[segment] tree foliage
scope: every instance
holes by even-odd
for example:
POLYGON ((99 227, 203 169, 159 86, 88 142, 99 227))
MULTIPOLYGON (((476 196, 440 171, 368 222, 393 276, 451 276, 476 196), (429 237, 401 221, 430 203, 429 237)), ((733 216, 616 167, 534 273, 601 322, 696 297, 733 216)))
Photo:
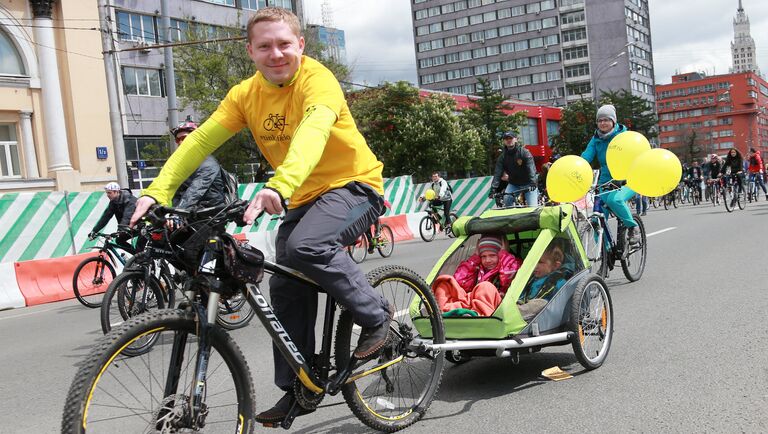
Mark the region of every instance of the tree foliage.
MULTIPOLYGON (((204 121, 213 113, 231 88, 256 72, 254 63, 248 56, 245 46, 246 41, 228 41, 215 43, 205 43, 178 47, 174 48, 174 61, 177 79, 177 93, 183 106, 192 108, 200 117, 199 122, 204 121)), ((244 129, 235 135, 217 150, 214 155, 225 168, 242 178, 246 170, 245 163, 260 163, 255 179, 262 180, 270 167, 259 151, 251 133, 244 129)), ((305 36, 305 53, 319 60, 331 70, 339 80, 349 77, 350 70, 344 65, 326 58, 322 53, 323 47, 311 33, 305 36)), ((188 41, 211 39, 210 27, 192 25, 186 35, 188 41)), ((233 36, 241 34, 241 30, 231 26, 229 34, 222 34, 221 28, 217 37, 233 36)))
MULTIPOLYGON (((596 131, 596 114, 598 107, 592 99, 582 99, 571 103, 563 109, 559 135, 555 136, 553 140, 555 151, 563 155, 580 154, 596 131)), ((617 121, 625 126, 630 130, 639 132, 650 140, 657 137, 657 120, 648 101, 623 89, 619 91, 601 91, 600 104, 612 104, 616 107, 617 121)))
POLYGON ((426 180, 433 171, 446 171, 452 177, 457 176, 462 177, 482 169, 484 156, 478 130, 467 126, 463 119, 455 113, 455 102, 450 96, 434 94, 421 99, 417 90, 405 81, 386 83, 379 87, 353 93, 349 95, 350 108, 358 126, 373 151, 384 164, 384 176, 388 177, 409 174, 420 180, 426 180))
POLYGON ((510 115, 506 113, 515 109, 512 105, 506 102, 504 96, 498 91, 493 90, 488 79, 478 78, 479 88, 476 99, 472 99, 470 107, 462 111, 464 124, 476 130, 480 136, 481 142, 484 147, 484 166, 480 172, 482 174, 492 174, 500 145, 501 134, 506 131, 517 131, 527 120, 527 116, 523 111, 510 115))

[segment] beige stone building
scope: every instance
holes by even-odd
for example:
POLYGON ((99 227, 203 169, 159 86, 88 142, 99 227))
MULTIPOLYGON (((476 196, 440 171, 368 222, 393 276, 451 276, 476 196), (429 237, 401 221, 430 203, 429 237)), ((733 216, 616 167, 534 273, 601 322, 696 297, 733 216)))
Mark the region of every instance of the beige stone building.
POLYGON ((99 27, 98 9, 95 1, 0 0, 0 193, 24 191, 84 191, 100 189, 106 182, 117 180, 109 117, 107 90, 99 27))

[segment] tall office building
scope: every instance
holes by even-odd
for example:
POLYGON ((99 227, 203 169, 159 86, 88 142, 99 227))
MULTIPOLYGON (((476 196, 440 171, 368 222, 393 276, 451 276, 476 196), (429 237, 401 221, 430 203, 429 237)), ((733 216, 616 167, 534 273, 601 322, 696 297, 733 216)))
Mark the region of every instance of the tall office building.
POLYGON ((585 97, 593 97, 603 90, 627 90, 654 103, 654 81, 648 4, 648 0, 458 0, 412 0, 413 22, 419 85, 424 88, 464 94, 475 94, 478 78, 484 78, 507 97, 560 105, 585 97))
POLYGON ((739 0, 737 14, 733 21, 734 33, 734 39, 731 43, 732 61, 732 65, 731 72, 737 73, 744 72, 755 72, 759 74, 754 40, 751 36, 749 19, 742 6, 741 0, 739 0))

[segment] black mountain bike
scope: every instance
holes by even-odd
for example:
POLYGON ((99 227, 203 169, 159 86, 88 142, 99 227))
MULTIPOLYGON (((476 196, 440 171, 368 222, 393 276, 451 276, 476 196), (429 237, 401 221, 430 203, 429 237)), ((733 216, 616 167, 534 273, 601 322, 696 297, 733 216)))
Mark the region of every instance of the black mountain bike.
POLYGON ((741 210, 745 209, 747 201, 746 192, 739 174, 742 172, 739 172, 735 175, 723 175, 722 180, 721 189, 724 206, 727 212, 733 212, 737 206, 741 210))
POLYGON ((416 273, 399 266, 382 267, 367 274, 371 284, 385 295, 395 312, 388 342, 380 353, 360 361, 352 355, 360 332, 348 310, 340 309, 330 296, 326 303, 320 352, 308 360, 299 352, 257 285, 266 271, 323 290, 298 271, 264 260, 263 253, 252 247, 239 244, 224 232, 225 223, 241 220, 248 203, 240 201, 226 206, 201 210, 195 213, 156 206, 148 218, 156 230, 161 230, 167 213, 180 215, 194 222, 188 240, 171 242, 167 247, 174 252, 174 264, 184 262, 191 273, 184 287, 185 300, 183 309, 151 311, 131 319, 101 338, 80 366, 69 391, 63 414, 62 433, 103 432, 179 432, 210 430, 251 434, 254 428, 254 392, 250 371, 242 353, 231 337, 216 322, 219 300, 242 293, 274 343, 297 375, 294 387, 297 402, 278 426, 288 429, 301 409, 316 409, 326 395, 342 394, 353 413, 370 428, 391 432, 407 427, 423 417, 439 387, 446 358, 437 350, 432 351, 418 343, 419 334, 411 320, 412 315, 423 320, 433 342, 445 343, 442 316, 429 287, 416 273), (128 346, 134 347, 129 355, 125 351, 128 346))
POLYGON ((444 232, 449 238, 454 236, 451 230, 451 226, 458 218, 457 214, 451 211, 449 215, 450 220, 449 224, 444 225, 440 223, 445 221, 442 216, 443 210, 443 206, 440 201, 429 201, 427 209, 427 215, 420 220, 419 227, 420 236, 424 241, 429 242, 433 240, 437 232, 440 231, 444 232))
POLYGON ((126 261, 125 253, 132 254, 134 252, 127 252, 124 248, 113 241, 124 232, 118 232, 111 234, 98 233, 95 237, 104 239, 102 246, 93 246, 92 249, 98 250, 98 256, 90 257, 82 261, 76 268, 73 275, 72 285, 75 296, 80 303, 89 308, 97 308, 101 306, 104 294, 108 286, 114 279, 116 275, 115 266, 119 263, 125 267, 126 261))

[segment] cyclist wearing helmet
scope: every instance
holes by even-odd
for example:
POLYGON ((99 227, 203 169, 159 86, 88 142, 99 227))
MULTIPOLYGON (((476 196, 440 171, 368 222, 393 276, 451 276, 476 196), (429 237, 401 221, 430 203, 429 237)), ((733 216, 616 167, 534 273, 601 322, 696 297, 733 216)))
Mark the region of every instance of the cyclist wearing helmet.
MULTIPOLYGON (((617 135, 628 130, 625 126, 617 123, 617 117, 615 107, 609 104, 601 106, 596 113, 597 128, 581 157, 591 163, 597 157, 600 167, 599 184, 604 184, 614 181, 607 165, 606 154, 610 141, 617 135)), ((617 190, 603 193, 600 197, 605 206, 615 214, 629 230, 629 240, 630 244, 640 243, 641 235, 637 225, 626 202, 636 194, 629 187, 624 186, 617 190)))
MULTIPOLYGON (((88 236, 91 240, 96 238, 97 233, 101 231, 107 224, 112 217, 116 218, 120 230, 128 228, 131 217, 135 210, 137 198, 132 193, 129 189, 122 189, 118 183, 114 182, 110 182, 104 188, 109 201, 107 208, 94 226, 88 236)), ((116 238, 116 243, 128 252, 133 253, 135 249, 128 241, 132 237, 127 233, 123 233, 116 238)))
MULTIPOLYGON (((139 200, 131 223, 136 223, 154 203, 168 204, 173 192, 210 153, 243 128, 249 129, 263 154, 276 173, 255 196, 245 213, 244 222, 251 224, 263 212, 278 214, 287 209, 275 242, 277 263, 287 265, 307 275, 350 312, 361 330, 354 356, 361 360, 375 356, 386 344, 393 313, 389 304, 369 283, 363 272, 344 249, 375 222, 383 208, 383 165, 372 152, 357 128, 338 81, 329 70, 312 58, 303 55, 304 40, 298 18, 285 8, 265 7, 255 12, 248 21, 246 50, 256 66, 257 73, 233 87, 210 118, 186 138, 185 144, 172 155, 158 176, 139 200)), ((318 307, 318 291, 274 274, 269 281, 271 299, 276 316, 304 357, 309 361, 315 353, 315 323, 318 307)), ((275 405, 254 418, 261 423, 281 422, 296 401, 293 392, 295 374, 277 349, 273 348, 276 385, 286 393, 275 405)))
MULTIPOLYGON (((172 202, 175 207, 184 208, 204 208, 219 205, 225 202, 225 182, 220 164, 213 156, 208 155, 194 172, 180 185, 173 198, 172 202)), ((171 130, 177 145, 181 147, 183 142, 190 133, 198 128, 188 115, 186 120, 177 127, 171 130)))

